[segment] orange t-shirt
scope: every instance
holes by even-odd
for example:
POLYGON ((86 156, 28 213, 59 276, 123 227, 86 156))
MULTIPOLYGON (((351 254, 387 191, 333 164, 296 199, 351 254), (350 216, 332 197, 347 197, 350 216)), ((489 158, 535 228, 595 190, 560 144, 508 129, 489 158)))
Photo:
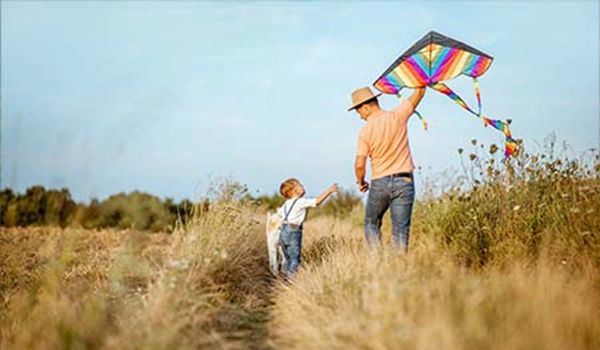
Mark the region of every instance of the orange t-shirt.
POLYGON ((364 127, 359 132, 357 155, 360 156, 370 157, 371 163, 371 180, 397 173, 406 172, 412 172, 414 168, 408 139, 407 124, 409 118, 414 111, 414 107, 410 101, 406 100, 391 111, 385 111, 377 112, 369 116, 364 127))

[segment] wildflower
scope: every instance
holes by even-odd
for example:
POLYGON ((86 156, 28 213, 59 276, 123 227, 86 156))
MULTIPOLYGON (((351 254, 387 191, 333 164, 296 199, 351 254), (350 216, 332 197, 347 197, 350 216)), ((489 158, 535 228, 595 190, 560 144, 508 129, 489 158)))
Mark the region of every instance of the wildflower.
POLYGON ((173 289, 176 287, 177 278, 174 276, 172 276, 169 280, 169 286, 172 290, 173 289))
POLYGON ((226 260, 228 258, 228 254, 226 250, 222 250, 220 253, 220 258, 224 260, 226 260))
POLYGON ((519 211, 520 210, 520 206, 519 205, 515 205, 513 208, 513 211, 519 211))

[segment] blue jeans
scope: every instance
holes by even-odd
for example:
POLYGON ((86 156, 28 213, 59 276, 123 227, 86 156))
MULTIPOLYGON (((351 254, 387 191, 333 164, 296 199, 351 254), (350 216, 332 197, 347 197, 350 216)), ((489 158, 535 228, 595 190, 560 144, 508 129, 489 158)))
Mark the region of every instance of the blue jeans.
POLYGON ((301 259, 302 233, 302 228, 294 229, 283 223, 280 235, 280 244, 282 248, 284 256, 286 260, 283 266, 284 274, 288 278, 293 276, 297 272, 301 259))
POLYGON ((387 209, 391 207, 392 234, 394 246, 408 250, 410 224, 415 192, 414 182, 412 178, 402 177, 384 177, 371 181, 366 208, 365 225, 365 233, 368 244, 381 243, 381 231, 382 219, 387 209))

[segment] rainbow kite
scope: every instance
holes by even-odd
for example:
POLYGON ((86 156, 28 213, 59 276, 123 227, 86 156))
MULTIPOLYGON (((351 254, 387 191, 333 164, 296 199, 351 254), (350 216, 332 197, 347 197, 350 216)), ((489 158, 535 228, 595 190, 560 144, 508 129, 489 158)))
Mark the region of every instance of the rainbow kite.
MULTIPOLYGON (((411 47, 394 62, 374 83, 375 88, 384 93, 397 95, 400 99, 400 90, 405 87, 414 88, 428 86, 446 95, 463 108, 472 114, 482 119, 485 126, 490 126, 504 133, 506 140, 505 156, 510 157, 516 147, 516 141, 513 139, 507 123, 499 120, 488 119, 482 113, 480 92, 477 78, 485 73, 493 61, 492 57, 465 44, 435 32, 431 31, 411 47), (453 79, 461 74, 472 77, 474 81, 474 86, 478 104, 478 112, 472 109, 453 91, 441 81, 453 79)), ((426 129, 427 125, 421 114, 415 111, 417 115, 422 121, 426 129)))

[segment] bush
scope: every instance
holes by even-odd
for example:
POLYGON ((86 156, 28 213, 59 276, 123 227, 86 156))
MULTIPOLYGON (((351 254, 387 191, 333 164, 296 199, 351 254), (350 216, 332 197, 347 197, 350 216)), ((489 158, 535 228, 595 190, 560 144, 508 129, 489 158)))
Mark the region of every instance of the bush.
MULTIPOLYGON (((598 184, 600 180, 600 164, 597 157, 592 159, 555 158, 552 152, 531 155, 522 146, 517 157, 506 160, 499 159, 495 153, 497 146, 491 145, 487 154, 473 150, 465 167, 463 188, 457 187, 436 199, 419 203, 415 207, 414 222, 417 229, 432 235, 460 260, 468 266, 483 265, 500 257, 512 256, 516 258, 538 256, 543 243, 550 243, 556 254, 564 253, 570 249, 592 254, 600 264, 600 190, 598 184)), ((484 149, 483 145, 474 143, 475 148, 484 149)))
POLYGON ((0 192, 0 226, 13 227, 35 226, 80 227, 91 229, 99 229, 112 227, 116 228, 155 231, 172 231, 177 223, 185 224, 193 212, 194 204, 187 200, 176 203, 170 198, 163 202, 160 198, 146 193, 135 191, 127 194, 121 193, 109 197, 103 201, 92 199, 88 205, 75 202, 66 188, 60 190, 50 189, 46 190, 43 186, 32 186, 23 194, 15 194, 9 188, 0 192))

